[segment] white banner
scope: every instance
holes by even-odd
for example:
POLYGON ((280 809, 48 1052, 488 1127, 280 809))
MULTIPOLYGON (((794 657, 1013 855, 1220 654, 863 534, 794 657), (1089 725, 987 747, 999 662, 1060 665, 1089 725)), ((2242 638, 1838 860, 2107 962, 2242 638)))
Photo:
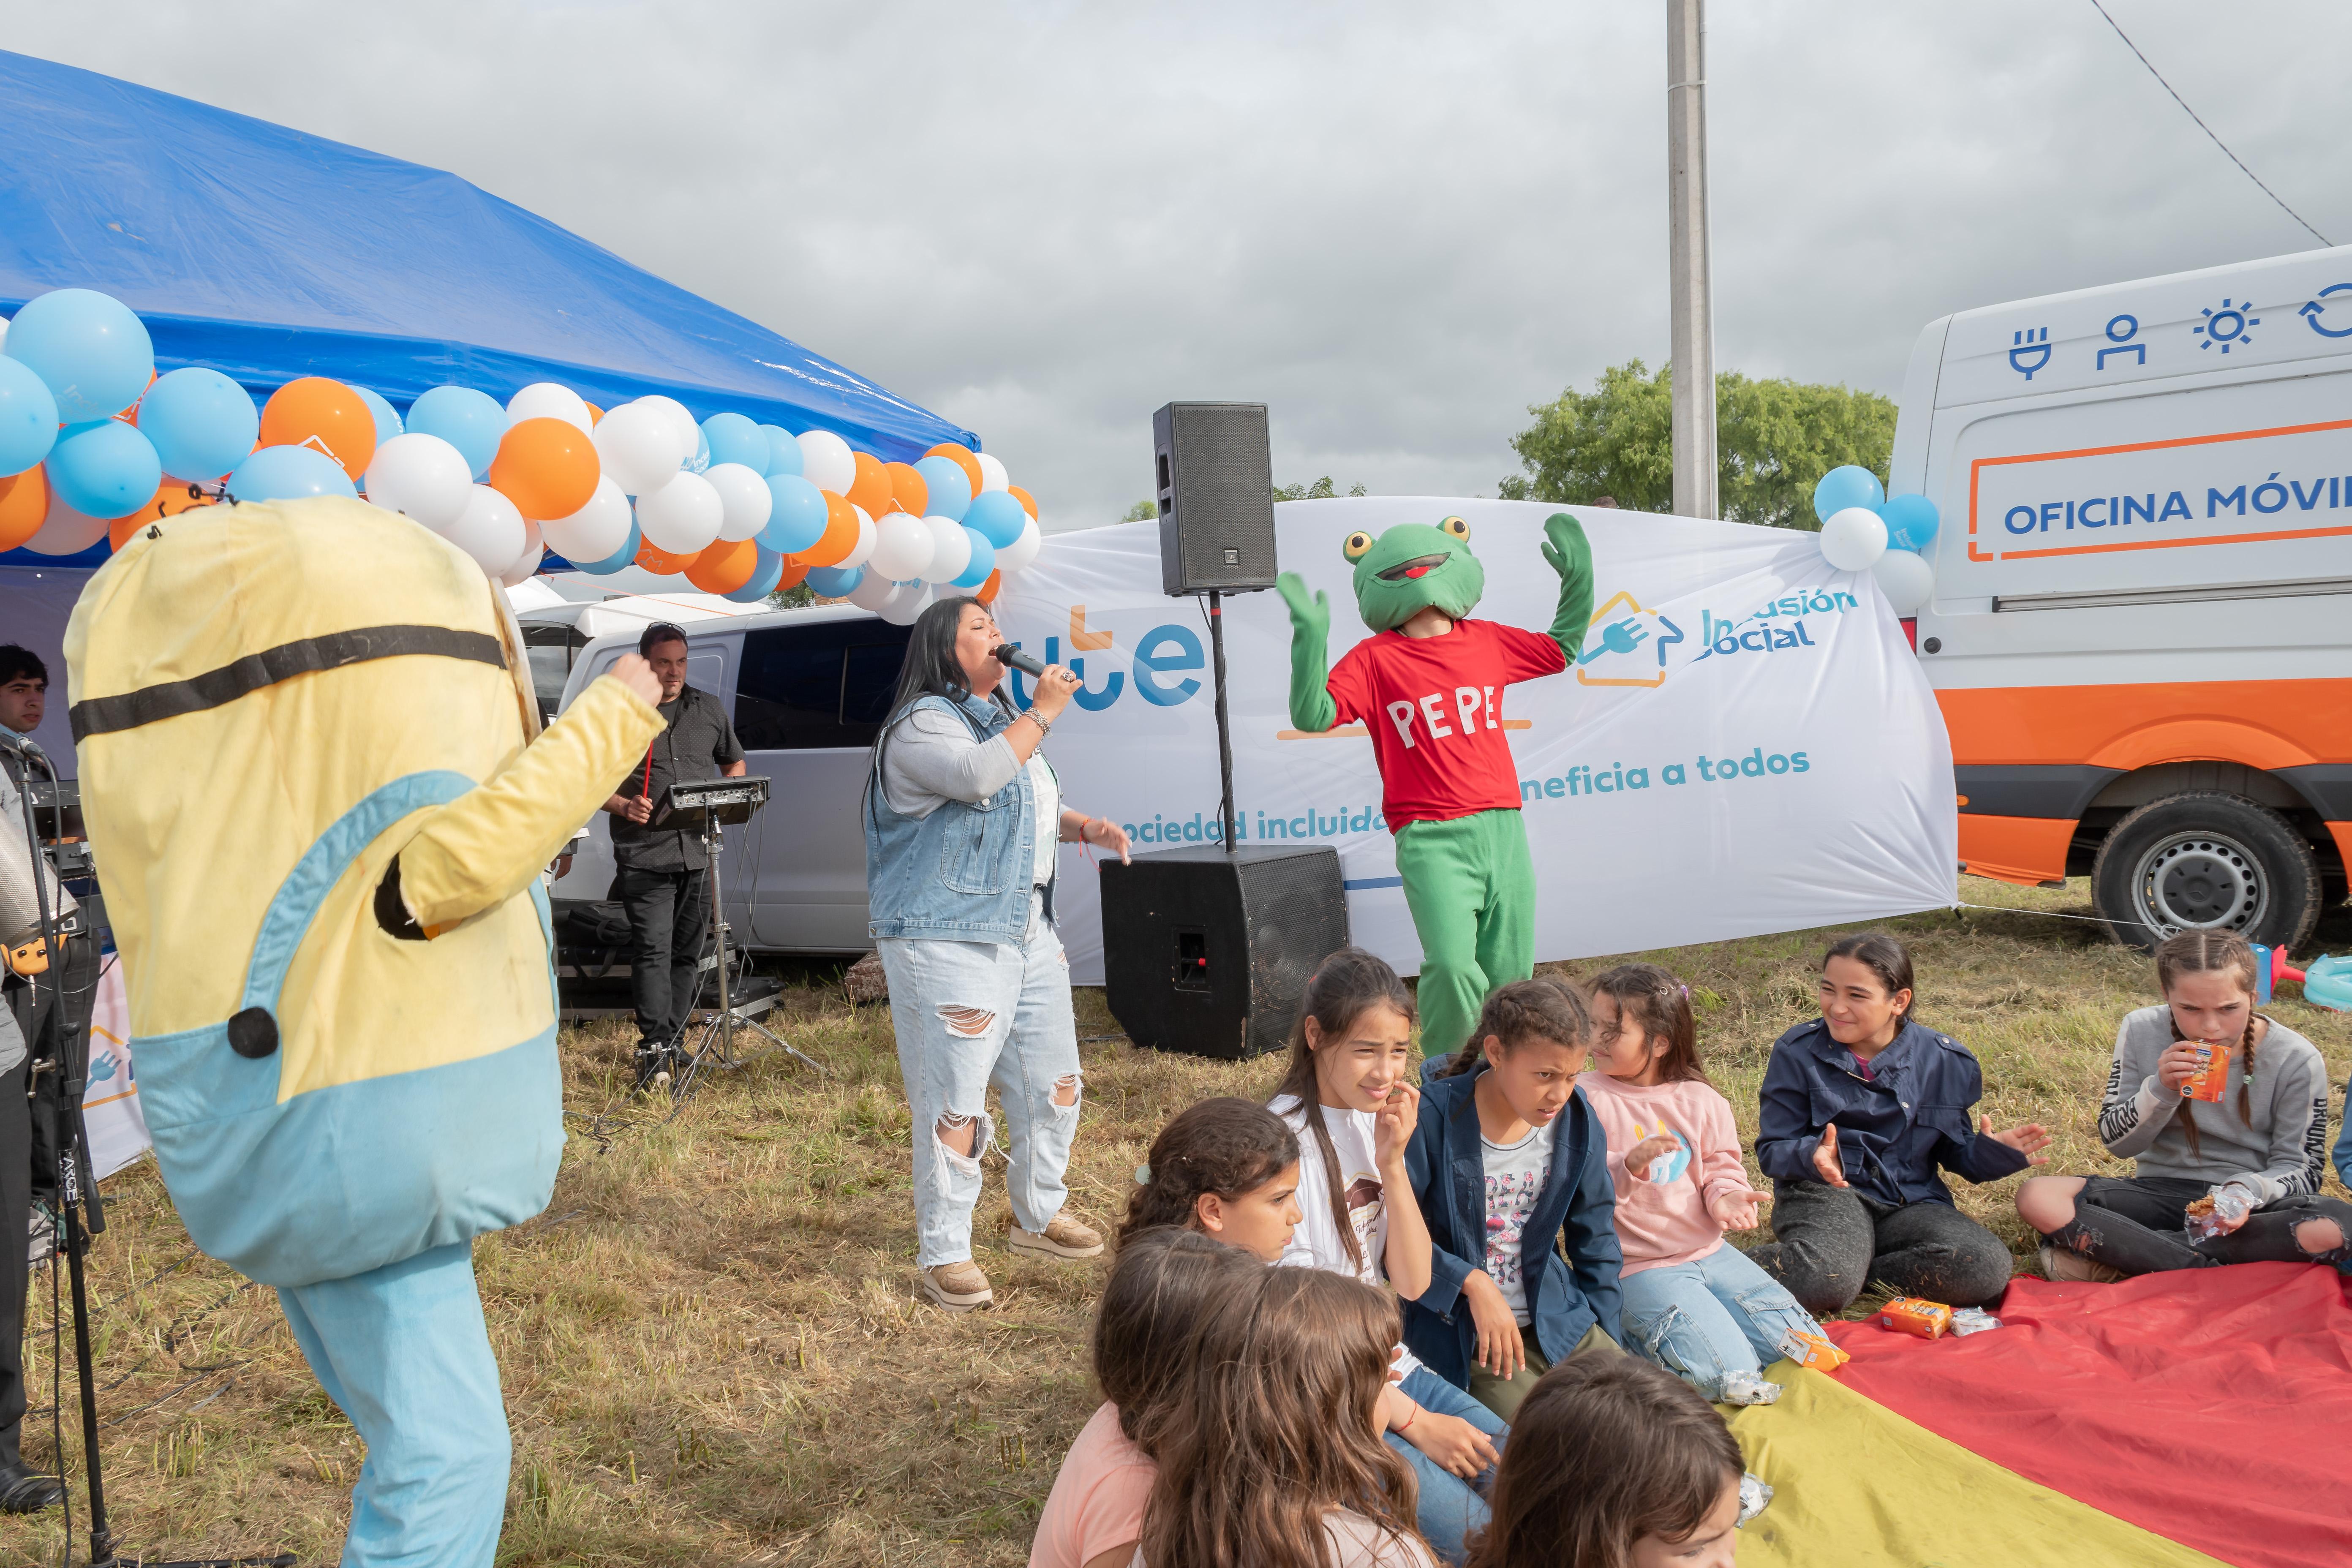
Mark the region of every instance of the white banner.
MULTIPOLYGON (((1948 906, 1957 899, 1956 800, 1948 742, 1932 691, 1870 574, 1832 570, 1808 533, 1613 510, 1576 509, 1595 550, 1597 612, 1582 661, 1570 672, 1510 688, 1503 700, 1538 880, 1536 953, 1548 962, 1801 929, 1948 906)), ((1138 850, 1219 838, 1217 753, 1204 602, 1161 595, 1157 527, 1131 523, 1055 536, 997 605, 1005 633, 1039 657, 1080 669, 1085 684, 1047 748, 1070 806, 1126 824, 1138 850)), ((1290 626, 1280 596, 1268 591, 1224 600, 1236 807, 1244 843, 1306 839, 1339 848, 1353 939, 1412 974, 1422 954, 1400 888, 1370 742, 1360 730, 1300 737, 1287 717, 1290 626)), ((1280 563, 1330 595, 1332 662, 1364 637, 1340 543, 1349 532, 1464 516, 1488 583, 1477 616, 1539 631, 1550 626, 1559 583, 1538 552, 1549 504, 1474 500, 1370 498, 1287 503, 1276 508, 1280 563)), ((1060 910, 1075 982, 1099 984, 1103 973, 1097 878, 1076 846, 1063 849, 1060 910)))
POLYGON ((84 1116, 94 1174, 102 1179, 133 1162, 151 1146, 152 1140, 141 1108, 132 1069, 126 990, 117 956, 106 957, 93 1005, 89 1057, 89 1079, 84 1101, 84 1116))

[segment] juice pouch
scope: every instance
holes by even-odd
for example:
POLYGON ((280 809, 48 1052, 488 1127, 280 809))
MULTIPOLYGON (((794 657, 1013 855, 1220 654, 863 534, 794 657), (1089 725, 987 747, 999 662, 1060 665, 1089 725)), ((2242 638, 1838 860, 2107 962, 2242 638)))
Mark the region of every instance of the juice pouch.
POLYGON ((1887 1302, 1871 1320, 1880 1328, 1929 1340, 1938 1339, 1948 1331, 1952 1324, 1953 1311, 1948 1306, 1916 1298, 1898 1298, 1887 1302))
POLYGON ((1850 1356, 1824 1335, 1793 1329, 1784 1333, 1780 1345, 1782 1353, 1796 1365, 1832 1373, 1851 1360, 1850 1356))
POLYGON ((2222 1099, 2227 1089, 2229 1053, 2226 1047, 2200 1041, 2197 1043, 2197 1067, 2182 1089, 2186 1099, 2216 1103, 2222 1099))

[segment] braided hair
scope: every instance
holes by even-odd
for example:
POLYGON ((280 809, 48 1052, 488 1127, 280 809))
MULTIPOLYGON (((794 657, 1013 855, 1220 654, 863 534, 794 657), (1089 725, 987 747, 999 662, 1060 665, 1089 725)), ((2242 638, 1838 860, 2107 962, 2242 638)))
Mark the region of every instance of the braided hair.
MULTIPOLYGON (((2258 992, 2258 967, 2250 942, 2239 931, 2211 928, 2182 930, 2160 943, 2156 951, 2159 989, 2168 996, 2179 976, 2195 973, 2227 973, 2250 997, 2258 992)), ((2237 1110, 2242 1121, 2252 1126, 2250 1085, 2254 1072, 2258 1014, 2251 1006, 2240 1044, 2242 1054, 2242 1070, 2238 1090, 2237 1110)), ((2185 1095, 2178 1111, 2192 1158, 2202 1158, 2200 1135, 2191 1102, 2185 1095)), ((2186 1039, 2168 1005, 2167 1012, 2172 1039, 2177 1043, 2186 1039)))
POLYGON ((1258 1102, 1236 1097, 1219 1097, 1198 1101, 1171 1120, 1153 1141, 1118 1237, 1121 1247, 1152 1226, 1192 1226, 1199 1196, 1206 1193, 1230 1199, 1255 1190, 1299 1160, 1298 1140, 1288 1125, 1258 1102))
POLYGON ((1485 1042, 1492 1037, 1507 1050, 1538 1038, 1566 1046, 1590 1045, 1595 1028, 1585 997, 1573 984, 1560 977, 1548 975, 1507 983, 1489 994, 1471 1037, 1443 1069, 1440 1076, 1452 1077, 1471 1071, 1482 1058, 1485 1042))

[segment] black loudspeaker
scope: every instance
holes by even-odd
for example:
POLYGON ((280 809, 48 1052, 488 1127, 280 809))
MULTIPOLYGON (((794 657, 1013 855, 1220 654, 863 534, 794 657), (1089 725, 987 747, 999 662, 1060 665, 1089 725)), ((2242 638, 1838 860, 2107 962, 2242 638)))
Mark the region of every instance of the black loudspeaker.
POLYGON ((1284 1047, 1313 967, 1349 941, 1339 857, 1330 846, 1244 846, 1229 854, 1220 846, 1203 846, 1135 856, 1131 865, 1104 862, 1100 884, 1108 1006, 1137 1046, 1228 1059, 1250 1058, 1284 1047))
POLYGON ((1263 404, 1171 403, 1155 413, 1153 422, 1164 593, 1171 595, 1269 589, 1276 574, 1267 410, 1263 404))

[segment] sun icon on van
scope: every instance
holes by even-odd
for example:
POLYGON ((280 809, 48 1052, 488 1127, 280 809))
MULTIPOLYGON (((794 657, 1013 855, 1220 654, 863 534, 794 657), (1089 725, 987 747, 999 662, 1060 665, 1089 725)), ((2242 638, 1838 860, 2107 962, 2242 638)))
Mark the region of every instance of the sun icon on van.
POLYGON ((2204 323, 2193 327, 2191 331, 2205 338, 2200 349, 2210 349, 2218 344, 2226 355, 2233 346, 2251 343, 2250 327, 2260 324, 2260 319, 2251 317, 2247 312, 2252 301, 2241 307, 2226 297, 2220 309, 2203 308, 2204 323))

